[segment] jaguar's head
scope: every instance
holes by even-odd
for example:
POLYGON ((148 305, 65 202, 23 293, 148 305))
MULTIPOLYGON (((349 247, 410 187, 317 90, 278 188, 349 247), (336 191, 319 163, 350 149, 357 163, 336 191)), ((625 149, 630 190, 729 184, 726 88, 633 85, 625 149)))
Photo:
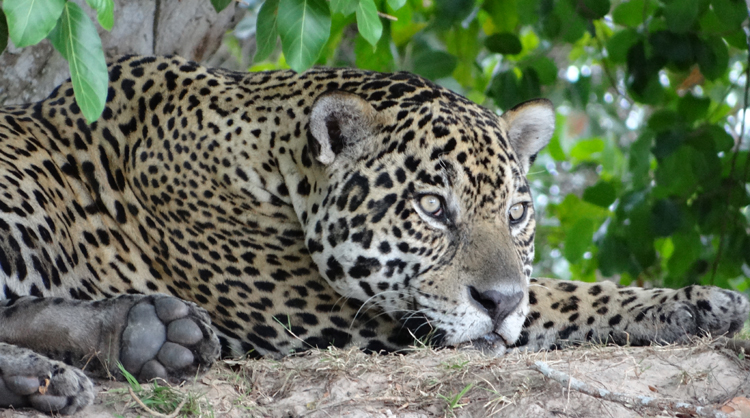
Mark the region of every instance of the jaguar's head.
POLYGON ((364 90, 334 91, 321 94, 310 111, 308 146, 320 169, 315 179, 317 194, 308 206, 310 217, 305 229, 308 248, 322 275, 341 295, 375 305, 410 329, 417 338, 430 336, 435 343, 447 345, 488 338, 511 344, 518 338, 528 310, 528 284, 534 257, 534 208, 526 176, 537 153, 549 142, 554 130, 554 111, 550 101, 542 99, 526 102, 498 116, 460 96, 413 75, 397 74, 378 96, 364 90))

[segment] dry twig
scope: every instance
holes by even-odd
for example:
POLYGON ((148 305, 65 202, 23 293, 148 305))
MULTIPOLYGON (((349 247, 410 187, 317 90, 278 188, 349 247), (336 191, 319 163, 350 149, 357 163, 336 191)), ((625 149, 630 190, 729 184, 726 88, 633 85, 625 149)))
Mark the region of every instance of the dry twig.
POLYGON ((683 402, 679 402, 645 396, 632 396, 616 392, 612 392, 602 388, 596 388, 590 385, 552 368, 547 363, 540 361, 536 361, 530 368, 541 373, 546 377, 556 381, 570 390, 574 390, 596 398, 621 404, 627 406, 635 406, 653 408, 660 410, 666 410, 710 418, 729 418, 726 414, 709 407, 698 406, 683 402))

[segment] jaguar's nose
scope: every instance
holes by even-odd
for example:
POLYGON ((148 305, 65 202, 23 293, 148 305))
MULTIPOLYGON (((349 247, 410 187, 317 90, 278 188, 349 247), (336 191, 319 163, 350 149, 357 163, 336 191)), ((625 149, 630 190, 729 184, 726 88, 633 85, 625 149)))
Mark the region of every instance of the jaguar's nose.
POLYGON ((517 291, 506 293, 494 290, 490 290, 481 292, 473 286, 468 286, 470 298, 489 315, 495 325, 499 325, 507 316, 515 310, 523 298, 523 292, 517 291))

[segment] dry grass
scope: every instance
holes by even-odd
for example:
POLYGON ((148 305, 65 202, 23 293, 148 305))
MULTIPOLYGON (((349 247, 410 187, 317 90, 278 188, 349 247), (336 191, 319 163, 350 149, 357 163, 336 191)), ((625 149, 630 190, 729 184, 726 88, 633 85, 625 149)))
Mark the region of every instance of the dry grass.
MULTIPOLYGON (((533 353, 514 353, 500 357, 489 357, 474 351, 416 349, 407 355, 367 355, 357 350, 318 350, 280 360, 225 360, 207 374, 182 387, 172 389, 191 399, 190 407, 180 411, 179 416, 224 417, 392 417, 466 416, 471 417, 607 417, 678 416, 672 411, 639 410, 635 405, 623 406, 569 391, 528 367, 535 361, 540 360, 593 386, 634 395, 645 395, 689 402, 694 404, 719 406, 732 397, 750 395, 750 375, 747 361, 739 360, 737 354, 728 350, 714 348, 709 339, 702 339, 689 346, 645 347, 607 347, 591 345, 553 352, 533 353)), ((84 417, 145 415, 143 411, 123 390, 123 383, 102 382, 99 386, 102 392, 84 417)))

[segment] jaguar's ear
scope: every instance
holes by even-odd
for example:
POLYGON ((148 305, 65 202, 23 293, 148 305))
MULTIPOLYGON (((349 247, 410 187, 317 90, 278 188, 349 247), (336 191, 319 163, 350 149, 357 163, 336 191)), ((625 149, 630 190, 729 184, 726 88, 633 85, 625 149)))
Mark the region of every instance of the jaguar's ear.
POLYGON ((507 122, 509 140, 520 161, 524 173, 528 173, 529 168, 540 151, 548 144, 554 132, 555 126, 555 112, 551 101, 544 99, 536 99, 519 104, 506 112, 501 116, 507 122))
POLYGON ((313 105, 310 117, 310 132, 314 141, 309 140, 314 157, 324 165, 329 165, 342 153, 356 153, 365 139, 373 133, 379 119, 379 115, 372 105, 358 95, 341 91, 333 91, 320 95, 313 105))

